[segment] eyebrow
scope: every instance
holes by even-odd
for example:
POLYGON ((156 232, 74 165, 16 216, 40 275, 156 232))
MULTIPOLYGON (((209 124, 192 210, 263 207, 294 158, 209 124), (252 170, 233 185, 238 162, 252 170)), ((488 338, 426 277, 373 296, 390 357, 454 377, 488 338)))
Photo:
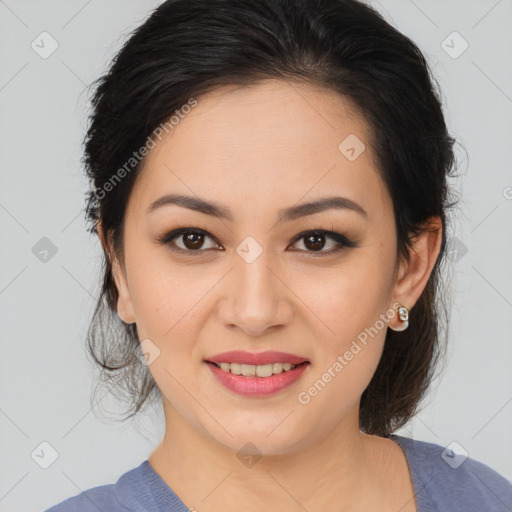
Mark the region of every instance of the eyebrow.
MULTIPOLYGON (((332 209, 339 209, 350 210, 360 214, 365 217, 368 217, 368 213, 357 203, 347 198, 335 196, 323 198, 310 202, 297 205, 284 209, 278 210, 278 218, 280 222, 284 222, 332 209)), ((161 197, 149 205, 146 213, 149 214, 166 205, 175 205, 218 218, 222 218, 234 222, 234 217, 231 211, 227 208, 217 203, 209 201, 196 197, 174 194, 169 194, 161 197)))

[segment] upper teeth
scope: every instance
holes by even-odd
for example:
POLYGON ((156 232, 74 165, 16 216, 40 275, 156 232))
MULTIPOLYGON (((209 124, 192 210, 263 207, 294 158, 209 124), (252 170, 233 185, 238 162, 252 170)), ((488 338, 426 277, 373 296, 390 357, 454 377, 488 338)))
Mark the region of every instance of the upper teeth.
POLYGON ((262 365, 253 365, 222 362, 219 366, 223 371, 230 372, 237 375, 267 377, 273 374, 278 374, 284 371, 288 371, 296 367, 296 365, 289 363, 274 363, 262 365))

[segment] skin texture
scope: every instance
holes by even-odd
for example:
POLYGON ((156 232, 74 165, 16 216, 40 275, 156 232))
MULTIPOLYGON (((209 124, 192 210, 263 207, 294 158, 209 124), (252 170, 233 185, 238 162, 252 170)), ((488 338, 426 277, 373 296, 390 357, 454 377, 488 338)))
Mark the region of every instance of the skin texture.
MULTIPOLYGON (((268 80, 251 87, 223 87, 198 99, 198 105, 150 152, 127 206, 124 236, 124 261, 113 256, 115 281, 119 291, 118 313, 126 323, 136 322, 140 340, 149 338, 161 353, 148 367, 163 394, 166 423, 165 437, 148 461, 185 504, 199 511, 224 510, 278 510, 339 511, 371 510, 412 512, 416 510, 411 479, 404 454, 395 442, 359 432, 359 399, 371 379, 382 353, 387 325, 306 405, 298 402, 298 393, 308 390, 365 329, 372 325, 398 301, 411 309, 425 287, 441 246, 441 230, 425 232, 415 240, 410 262, 398 262, 392 200, 375 167, 366 122, 348 100, 328 90, 304 84, 268 80), (236 395, 219 384, 203 359, 228 350, 277 350, 302 355, 312 363, 297 383, 269 398, 249 398, 236 395), (367 217, 350 210, 329 210, 287 222, 278 222, 277 212, 281 209, 330 195, 345 196, 365 208, 367 217), (174 205, 164 206, 147 215, 145 210, 153 201, 168 193, 198 196, 230 208, 235 221, 222 220, 174 205), (157 244, 158 238, 178 227, 201 228, 210 234, 193 254, 173 252, 170 245, 157 244), (327 255, 337 243, 327 236, 319 249, 297 234, 310 229, 334 230, 358 244, 327 255), (353 162, 340 152, 338 145, 351 133, 366 144, 366 150, 353 162), (249 265, 235 250, 247 236, 253 237, 264 251, 249 265), (262 456, 252 468, 243 464, 236 453, 249 441, 262 456)), ((186 251, 182 235, 173 241, 186 251)), ((395 315, 387 324, 395 327, 401 323, 395 315)), ((440 219, 434 218, 431 225, 440 228, 440 219)))

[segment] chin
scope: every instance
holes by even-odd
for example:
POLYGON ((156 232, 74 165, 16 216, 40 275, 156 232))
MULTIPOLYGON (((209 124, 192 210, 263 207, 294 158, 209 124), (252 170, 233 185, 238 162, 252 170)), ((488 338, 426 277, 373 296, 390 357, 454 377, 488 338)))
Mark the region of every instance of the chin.
POLYGON ((305 440, 311 441, 312 437, 312 433, 302 431, 294 430, 291 424, 283 425, 290 420, 283 421, 283 416, 281 416, 278 421, 272 422, 272 426, 268 427, 262 424, 249 427, 243 425, 236 427, 231 424, 227 429, 231 436, 221 427, 217 425, 215 432, 207 432, 208 437, 217 443, 235 452, 239 458, 245 455, 251 455, 256 457, 263 456, 286 455, 302 450, 305 440))

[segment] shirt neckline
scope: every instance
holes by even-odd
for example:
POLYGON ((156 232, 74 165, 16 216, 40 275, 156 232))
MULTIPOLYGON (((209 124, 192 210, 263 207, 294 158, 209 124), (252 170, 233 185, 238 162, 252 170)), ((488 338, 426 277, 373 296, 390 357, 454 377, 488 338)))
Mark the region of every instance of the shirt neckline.
POLYGON ((394 434, 390 434, 389 439, 390 439, 400 446, 405 456, 413 485, 416 503, 417 512, 427 512, 433 510, 431 502, 425 486, 424 480, 419 472, 421 465, 416 455, 416 448, 414 439, 394 434))

